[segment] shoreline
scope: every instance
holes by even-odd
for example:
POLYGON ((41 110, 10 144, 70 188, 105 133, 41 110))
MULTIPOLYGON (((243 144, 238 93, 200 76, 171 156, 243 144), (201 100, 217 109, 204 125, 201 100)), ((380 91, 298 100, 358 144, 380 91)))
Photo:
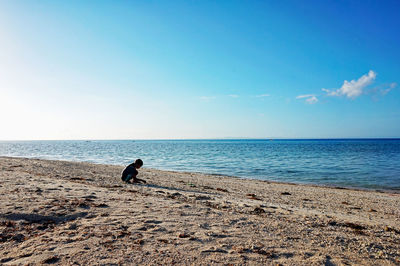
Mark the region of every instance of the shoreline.
POLYGON ((0 142, 15 142, 48 141, 81 141, 85 142, 90 141, 198 141, 198 140, 202 141, 206 141, 210 140, 211 141, 215 140, 220 141, 241 141, 245 140, 264 141, 268 141, 291 140, 295 141, 310 140, 345 140, 343 141, 350 140, 400 140, 400 137, 387 137, 365 138, 356 138, 358 137, 350 138, 352 137, 344 138, 276 138, 273 137, 269 138, 183 138, 173 139, 175 138, 167 139, 33 139, 19 140, 21 139, 13 140, 14 139, 6 140, 0 140, 0 142))
POLYGON ((273 180, 264 179, 250 178, 236 176, 220 174, 216 174, 204 172, 200 172, 192 171, 194 172, 171 170, 167 170, 152 168, 145 168, 143 169, 156 170, 170 172, 182 173, 191 174, 202 174, 211 176, 222 177, 234 178, 244 180, 262 181, 263 182, 279 184, 292 185, 306 186, 326 188, 337 189, 351 190, 360 191, 366 191, 384 193, 400 194, 400 189, 369 188, 363 187, 342 186, 331 184, 320 184, 314 183, 298 182, 289 182, 273 180))
POLYGON ((369 265, 398 265, 400 261, 400 194, 270 182, 194 173, 187 173, 147 169, 139 169, 139 177, 146 180, 147 184, 126 184, 121 182, 120 174, 124 167, 120 166, 77 162, 5 157, 0 157, 0 262, 5 265, 44 264, 50 263, 67 264, 179 264, 192 265, 227 264, 340 265, 356 264, 369 265))
MULTIPOLYGON (((172 173, 191 174, 198 174, 210 176, 221 177, 235 178, 235 179, 259 181, 271 183, 293 185, 308 186, 325 188, 340 189, 360 191, 369 191, 374 192, 385 193, 400 194, 400 189, 392 188, 370 188, 364 187, 350 186, 330 184, 324 184, 301 182, 289 182, 273 180, 265 179, 249 178, 231 175, 225 174, 218 174, 205 172, 189 171, 184 170, 182 171, 171 169, 165 169, 151 168, 143 167, 142 169, 170 172, 172 173)), ((108 165, 124 167, 126 166, 122 164, 111 164, 101 163, 86 161, 73 161, 65 160, 49 159, 37 157, 29 157, 5 156, 0 156, 0 158, 30 159, 35 160, 55 161, 68 162, 85 163, 106 166, 108 165)))

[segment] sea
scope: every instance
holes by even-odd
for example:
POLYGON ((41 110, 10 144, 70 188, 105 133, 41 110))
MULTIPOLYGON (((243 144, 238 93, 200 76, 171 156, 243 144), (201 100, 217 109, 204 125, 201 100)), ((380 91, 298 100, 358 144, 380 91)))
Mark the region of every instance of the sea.
POLYGON ((165 170, 171 170, 185 172, 194 172, 282 182, 353 188, 380 190, 400 192, 400 139, 220 139, 218 140, 89 140, 35 141, 0 141, 0 156, 5 156, 87 162, 103 164, 124 165, 130 164, 137 158, 141 158, 144 162, 144 167, 165 170))

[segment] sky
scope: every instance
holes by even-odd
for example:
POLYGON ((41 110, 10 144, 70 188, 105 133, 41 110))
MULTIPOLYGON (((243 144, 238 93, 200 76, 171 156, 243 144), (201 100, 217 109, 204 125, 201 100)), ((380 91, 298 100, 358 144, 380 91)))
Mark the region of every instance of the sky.
POLYGON ((400 137, 400 1, 194 1, 43 1, 2 0, 0 4, 0 140, 103 139, 183 139, 226 138, 383 138, 400 137))

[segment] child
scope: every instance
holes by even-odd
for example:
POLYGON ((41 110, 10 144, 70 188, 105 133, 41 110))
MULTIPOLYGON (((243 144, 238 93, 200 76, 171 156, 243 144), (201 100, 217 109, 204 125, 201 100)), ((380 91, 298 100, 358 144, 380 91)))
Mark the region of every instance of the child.
POLYGON ((135 169, 139 169, 143 164, 143 162, 141 159, 137 159, 135 162, 127 166, 122 173, 121 180, 127 183, 131 183, 129 182, 132 178, 133 179, 132 183, 138 183, 143 182, 141 183, 146 183, 146 181, 138 178, 136 176, 138 175, 138 171, 135 169))

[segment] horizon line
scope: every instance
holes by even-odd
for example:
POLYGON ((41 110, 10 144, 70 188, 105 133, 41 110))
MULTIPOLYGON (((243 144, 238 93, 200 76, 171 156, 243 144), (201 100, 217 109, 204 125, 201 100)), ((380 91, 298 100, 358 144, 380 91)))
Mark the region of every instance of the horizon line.
POLYGON ((25 141, 165 141, 172 140, 170 141, 185 140, 267 140, 326 140, 395 140, 400 139, 400 137, 321 137, 313 137, 293 138, 277 137, 263 138, 237 137, 226 137, 222 138, 168 138, 140 139, 142 138, 134 139, 84 139, 86 138, 79 139, 22 139, 4 140, 0 140, 0 142, 25 141))

